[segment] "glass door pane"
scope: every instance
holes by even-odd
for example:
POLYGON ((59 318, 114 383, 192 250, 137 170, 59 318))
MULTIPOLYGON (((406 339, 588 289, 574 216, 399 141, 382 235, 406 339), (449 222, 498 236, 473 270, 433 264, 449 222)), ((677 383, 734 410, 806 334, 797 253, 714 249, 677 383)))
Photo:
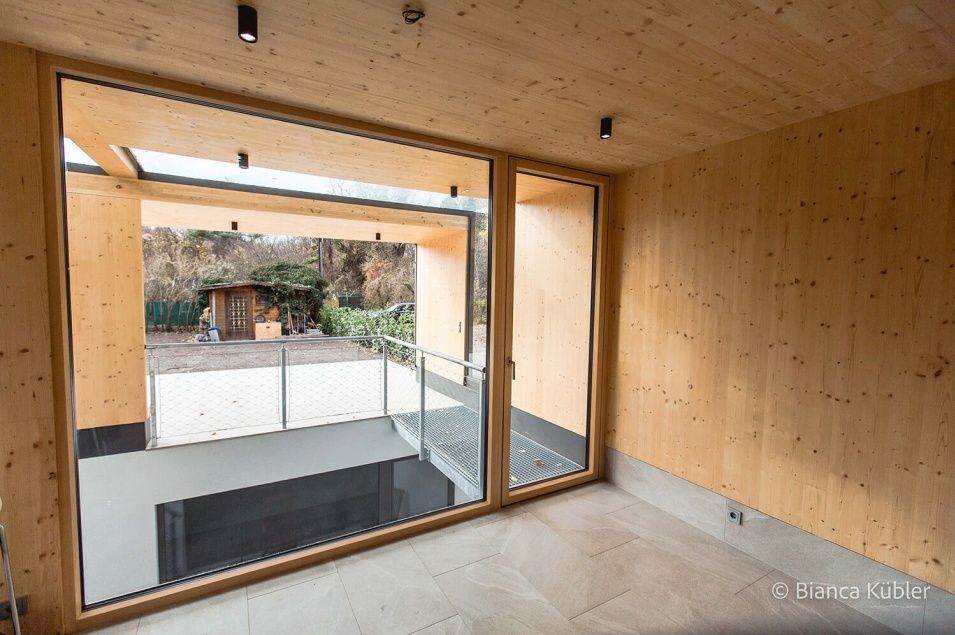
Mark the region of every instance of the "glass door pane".
POLYGON ((510 367, 511 376, 509 489, 513 489, 589 469, 591 369, 592 352, 597 187, 521 172, 516 173, 514 220, 513 310, 510 367))

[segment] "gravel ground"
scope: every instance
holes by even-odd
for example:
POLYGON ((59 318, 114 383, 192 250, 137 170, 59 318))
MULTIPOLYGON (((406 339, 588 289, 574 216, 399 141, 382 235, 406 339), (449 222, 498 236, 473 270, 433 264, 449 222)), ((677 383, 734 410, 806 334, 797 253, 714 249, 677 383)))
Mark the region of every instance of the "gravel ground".
MULTIPOLYGON (((177 373, 269 367, 278 366, 280 344, 285 343, 288 349, 288 361, 290 365, 342 362, 381 359, 380 352, 353 342, 331 342, 321 343, 300 341, 306 336, 285 336, 269 340, 251 341, 246 344, 219 346, 214 343, 195 342, 194 333, 146 333, 146 345, 181 344, 177 347, 152 349, 162 373, 177 373)), ((475 353, 481 357, 486 345, 484 324, 475 327, 475 353)), ((410 362, 400 361, 403 365, 414 366, 410 362)), ((389 355, 390 361, 397 361, 393 357, 389 355)))
POLYGON ((190 334, 147 334, 147 345, 158 344, 182 344, 173 348, 150 349, 156 358, 161 373, 178 373, 270 367, 279 365, 279 351, 283 342, 288 349, 288 365, 328 363, 381 359, 381 353, 354 342, 304 342, 304 336, 285 336, 269 340, 251 341, 247 343, 223 346, 212 343, 195 342, 190 334))

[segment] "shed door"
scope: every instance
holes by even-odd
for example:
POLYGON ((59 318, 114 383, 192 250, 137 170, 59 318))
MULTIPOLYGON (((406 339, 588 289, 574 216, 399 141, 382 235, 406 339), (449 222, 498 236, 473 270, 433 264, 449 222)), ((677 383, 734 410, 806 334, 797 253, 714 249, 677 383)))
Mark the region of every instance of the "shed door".
POLYGON ((226 316, 227 340, 235 340, 252 339, 251 312, 251 304, 248 292, 227 292, 226 296, 227 318, 226 316))

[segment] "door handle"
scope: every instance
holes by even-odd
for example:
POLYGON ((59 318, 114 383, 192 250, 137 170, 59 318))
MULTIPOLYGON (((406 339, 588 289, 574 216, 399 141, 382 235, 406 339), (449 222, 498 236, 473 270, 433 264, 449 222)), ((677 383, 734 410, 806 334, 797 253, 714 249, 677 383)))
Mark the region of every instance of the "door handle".
POLYGON ((516 380, 516 362, 511 358, 507 358, 507 359, 506 363, 511 367, 512 373, 512 380, 516 380))

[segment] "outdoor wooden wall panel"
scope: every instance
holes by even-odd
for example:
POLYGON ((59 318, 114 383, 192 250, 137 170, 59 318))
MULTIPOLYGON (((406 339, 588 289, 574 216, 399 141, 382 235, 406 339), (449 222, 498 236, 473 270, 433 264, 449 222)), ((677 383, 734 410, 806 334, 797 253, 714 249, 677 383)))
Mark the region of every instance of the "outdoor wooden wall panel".
MULTIPOLYGON (((514 271, 513 357, 517 365, 516 378, 512 383, 512 406, 584 436, 586 427, 590 357, 591 294, 592 290, 595 188, 589 186, 565 183, 562 188, 540 197, 517 204, 515 215, 515 257, 518 264, 514 271)), ((542 183, 560 183, 551 179, 517 174, 517 198, 525 190, 543 190, 542 183)))
MULTIPOLYGON (((466 334, 467 328, 468 232, 460 232, 455 235, 419 243, 416 248, 416 343, 459 359, 466 359, 466 334)), ((436 358, 427 358, 426 369, 458 382, 463 381, 465 368, 436 358)))
POLYGON ((67 200, 71 328, 76 428, 91 428, 145 421, 147 416, 145 369, 144 300, 142 262, 142 232, 139 202, 133 199, 75 194, 69 194, 67 200))
POLYGON ((213 312, 214 317, 212 326, 218 326, 221 330, 219 334, 221 339, 225 339, 226 334, 225 331, 227 324, 227 312, 225 298, 225 292, 220 290, 210 292, 210 297, 213 304, 213 312))
MULTIPOLYGON (((55 450, 49 313, 35 54, 28 49, 0 43, 0 147, 4 148, 0 161, 0 345, 0 488, 3 505, 0 520, 7 532, 17 595, 29 596, 29 612, 21 621, 24 633, 60 633, 61 589, 60 539, 57 508, 57 475, 55 450)), ((0 597, 7 599, 6 585, 0 578, 0 597)), ((8 622, 0 622, 3 632, 12 632, 8 622)))
POLYGON ((948 590, 955 591, 955 285, 955 81, 947 81, 624 174, 618 178, 612 232, 611 323, 608 350, 608 446, 948 590))

